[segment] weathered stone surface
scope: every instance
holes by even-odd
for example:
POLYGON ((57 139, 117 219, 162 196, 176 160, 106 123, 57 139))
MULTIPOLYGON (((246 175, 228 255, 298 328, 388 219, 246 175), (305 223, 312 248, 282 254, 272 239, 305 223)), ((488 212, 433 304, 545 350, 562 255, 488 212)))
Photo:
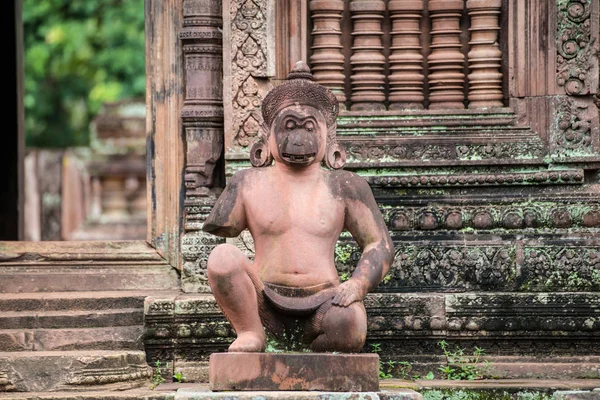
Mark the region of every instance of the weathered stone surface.
POLYGON ((98 291, 80 292, 18 293, 0 293, 0 311, 21 311, 19 312, 41 310, 47 311, 70 310, 98 310, 134 308, 143 308, 145 298, 150 295, 157 295, 156 291, 98 291))
POLYGON ((1 400, 175 400, 175 392, 169 393, 159 393, 149 390, 135 389, 120 391, 99 391, 77 392, 46 392, 20 393, 0 394, 1 400))
POLYGON ((96 310, 72 310, 50 311, 44 312, 38 311, 16 312, 3 312, 0 316, 0 325, 9 329, 13 329, 24 328, 28 329, 41 328, 67 328, 90 327, 142 325, 143 321, 143 312, 141 308, 138 309, 96 310))
POLYGON ((297 391, 279 392, 219 392, 202 391, 197 389, 179 389, 174 400, 210 400, 214 399, 233 400, 312 400, 310 399, 319 400, 422 400, 422 395, 414 391, 406 389, 400 389, 377 392, 333 392, 319 391, 301 392, 297 391))
POLYGON ((69 329, 41 329, 33 331, 34 349, 32 350, 38 351, 79 350, 79 351, 92 349, 99 350, 116 350, 120 349, 139 350, 143 349, 142 337, 143 335, 143 326, 141 324, 133 326, 116 326, 93 328, 69 329))
POLYGON ((554 393, 554 399, 557 400, 600 400, 600 389, 592 391, 559 391, 554 393))
POLYGON ((285 354, 263 353, 213 353, 210 358, 209 370, 210 382, 210 388, 215 391, 233 390, 254 391, 288 391, 311 390, 342 392, 356 391, 363 392, 376 392, 379 388, 379 378, 378 374, 379 358, 376 354, 339 354, 323 353, 285 354))
POLYGON ((152 374, 151 369, 146 363, 144 352, 130 351, 66 351, 64 352, 24 352, 0 353, 0 372, 5 375, 4 389, 19 392, 89 390, 124 390, 147 385, 152 374))
POLYGON ((4 293, 27 292, 97 291, 118 290, 177 290, 179 286, 178 275, 172 267, 161 265, 149 265, 137 266, 109 264, 101 265, 86 262, 84 274, 80 265, 58 265, 50 267, 53 273, 49 273, 48 265, 38 265, 11 267, 3 266, 0 270, 0 291, 4 293))

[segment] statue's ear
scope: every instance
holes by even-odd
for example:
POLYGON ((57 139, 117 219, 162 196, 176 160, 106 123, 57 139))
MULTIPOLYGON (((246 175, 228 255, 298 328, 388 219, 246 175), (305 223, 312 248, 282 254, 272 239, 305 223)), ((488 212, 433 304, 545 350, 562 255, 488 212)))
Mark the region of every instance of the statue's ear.
POLYGON ((251 164, 255 167, 263 167, 268 166, 272 164, 273 158, 270 152, 269 147, 269 130, 263 122, 260 128, 260 137, 258 141, 253 145, 250 151, 250 160, 251 164))
POLYGON ((341 145, 336 142, 333 142, 327 145, 326 154, 324 160, 327 167, 335 170, 340 169, 344 167, 346 163, 346 154, 344 149, 341 145))

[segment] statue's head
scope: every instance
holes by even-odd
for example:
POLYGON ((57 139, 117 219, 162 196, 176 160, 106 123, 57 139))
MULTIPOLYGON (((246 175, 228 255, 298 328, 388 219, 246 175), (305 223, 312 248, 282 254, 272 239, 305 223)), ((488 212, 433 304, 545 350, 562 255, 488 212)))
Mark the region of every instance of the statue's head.
POLYGON ((339 109, 338 101, 334 94, 327 88, 312 81, 313 77, 308 66, 300 60, 290 72, 286 81, 273 89, 267 94, 262 104, 263 126, 263 137, 251 148, 250 159, 254 166, 263 166, 270 165, 273 159, 289 166, 301 168, 317 163, 324 162, 329 168, 338 169, 343 167, 345 163, 345 152, 336 141, 336 120, 339 109))

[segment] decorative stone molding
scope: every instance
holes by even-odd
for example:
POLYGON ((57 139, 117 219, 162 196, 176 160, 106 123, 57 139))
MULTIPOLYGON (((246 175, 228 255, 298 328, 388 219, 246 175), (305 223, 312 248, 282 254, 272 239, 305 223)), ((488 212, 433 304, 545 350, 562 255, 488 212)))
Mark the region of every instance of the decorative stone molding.
POLYGON ((445 296, 445 308, 449 333, 486 331, 490 334, 507 334, 512 337, 519 336, 538 336, 543 332, 555 332, 559 331, 572 333, 576 332, 584 336, 592 335, 600 329, 600 295, 591 293, 579 293, 575 295, 550 293, 531 294, 519 293, 473 293, 469 294, 449 294, 445 296))
POLYGON ((509 172, 469 173, 426 174, 414 173, 408 173, 401 175, 365 175, 364 178, 368 181, 370 185, 378 187, 432 187, 465 186, 531 185, 540 184, 549 185, 572 184, 581 184, 584 178, 584 174, 583 170, 577 169, 567 169, 563 170, 558 170, 509 172))
POLYGON ((600 207, 595 199, 587 201, 575 200, 550 201, 533 197, 527 202, 514 201, 507 204, 496 204, 492 199, 481 205, 469 205, 448 203, 425 207, 414 207, 403 205, 390 206, 384 205, 381 211, 391 231, 398 235, 414 235, 416 231, 454 231, 479 233, 492 230, 507 233, 511 231, 525 233, 542 229, 552 232, 556 232, 561 229, 578 230, 585 233, 600 228, 600 207))
POLYGON ((401 140, 389 140, 385 142, 374 140, 349 141, 341 140, 342 143, 346 142, 347 163, 351 166, 355 164, 375 164, 384 163, 389 160, 393 162, 412 161, 430 162, 451 161, 480 161, 485 160, 490 161, 510 159, 517 160, 531 159, 536 160, 544 155, 544 144, 539 141, 511 141, 482 144, 476 143, 469 143, 466 139, 463 143, 457 138, 454 143, 442 142, 438 144, 423 144, 419 141, 407 139, 401 140))

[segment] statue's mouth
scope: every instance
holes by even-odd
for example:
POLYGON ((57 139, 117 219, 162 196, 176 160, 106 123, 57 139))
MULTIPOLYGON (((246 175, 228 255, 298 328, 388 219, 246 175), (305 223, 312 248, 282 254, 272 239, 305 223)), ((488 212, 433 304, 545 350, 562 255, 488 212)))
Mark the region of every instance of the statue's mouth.
POLYGON ((304 164, 312 162, 316 156, 316 153, 298 154, 283 153, 282 158, 289 163, 304 164))

